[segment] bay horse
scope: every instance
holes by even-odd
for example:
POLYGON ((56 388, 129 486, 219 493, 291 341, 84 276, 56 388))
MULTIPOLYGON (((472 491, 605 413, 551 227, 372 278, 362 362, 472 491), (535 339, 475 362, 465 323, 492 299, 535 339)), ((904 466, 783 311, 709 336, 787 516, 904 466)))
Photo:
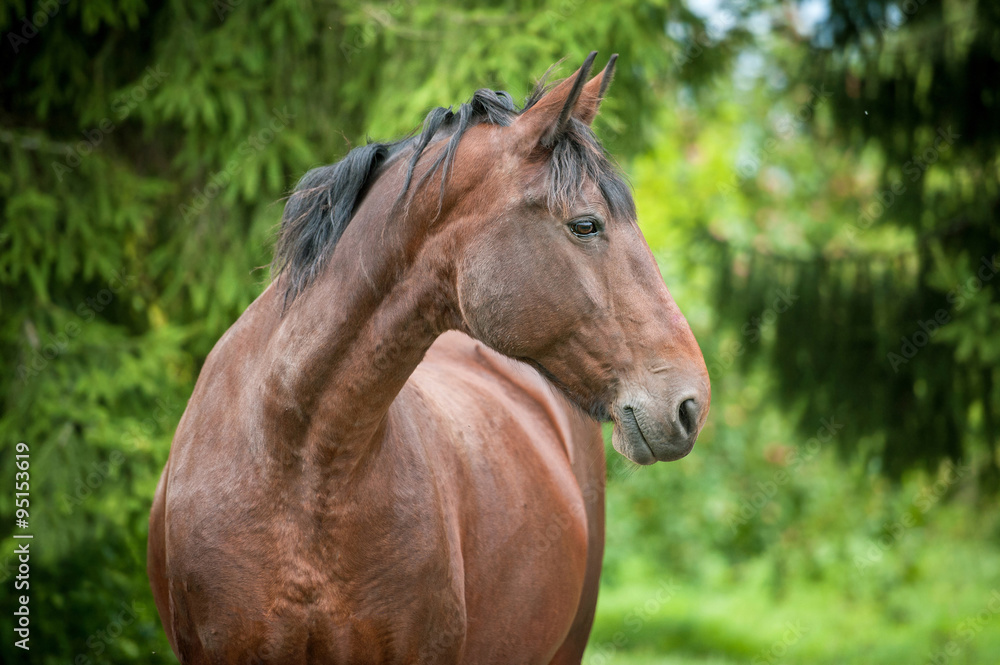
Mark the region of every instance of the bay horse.
POLYGON ((515 664, 580 663, 593 620, 604 544, 604 450, 598 421, 614 421, 613 448, 638 465, 677 459, 690 452, 709 409, 710 389, 704 359, 639 230, 632 194, 590 128, 612 76, 614 60, 588 82, 596 51, 575 74, 554 87, 539 86, 520 109, 507 93, 483 89, 456 110, 434 109, 420 131, 401 142, 355 147, 341 162, 307 172, 287 201, 276 247, 273 281, 209 353, 179 425, 151 508, 147 569, 159 614, 176 657, 184 664, 515 664))

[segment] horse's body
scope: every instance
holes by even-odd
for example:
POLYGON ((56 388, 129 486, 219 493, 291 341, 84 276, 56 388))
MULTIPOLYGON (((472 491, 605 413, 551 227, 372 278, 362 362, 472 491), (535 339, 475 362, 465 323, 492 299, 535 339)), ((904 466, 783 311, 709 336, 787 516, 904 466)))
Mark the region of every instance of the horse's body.
MULTIPOLYGON (((263 405, 245 404, 243 423, 214 413, 205 420, 245 430, 241 435, 208 432, 184 417, 152 511, 150 546, 158 561, 165 540, 171 540, 171 577, 179 588, 155 587, 160 612, 176 652, 185 663, 460 663, 579 662, 593 618, 603 546, 604 450, 597 424, 559 394, 531 367, 507 359, 457 331, 439 337, 393 402, 380 447, 348 483, 310 476, 299 459, 275 459, 253 443, 254 416, 263 405), (169 532, 163 508, 169 490, 171 510, 199 515, 195 524, 169 532), (221 613, 215 606, 219 596, 240 597, 240 607, 221 613), (206 460, 203 445, 214 442, 218 454, 206 460)), ((212 391, 223 393, 251 374, 274 291, 270 288, 219 344, 202 371, 217 381, 199 384, 192 402, 213 402, 212 391)))
POLYGON ((178 428, 150 518, 148 569, 156 604, 174 651, 184 665, 440 663, 445 664, 579 663, 592 625, 603 547, 604 456, 596 418, 615 420, 614 447, 640 464, 679 458, 690 451, 708 408, 707 372, 691 331, 667 292, 639 232, 630 196, 587 129, 610 77, 610 68, 585 86, 582 72, 517 113, 506 97, 482 91, 455 115, 432 112, 421 136, 398 145, 357 148, 342 163, 308 173, 286 207, 279 249, 284 271, 220 340, 206 362, 178 428), (440 172, 441 189, 422 183, 440 172))

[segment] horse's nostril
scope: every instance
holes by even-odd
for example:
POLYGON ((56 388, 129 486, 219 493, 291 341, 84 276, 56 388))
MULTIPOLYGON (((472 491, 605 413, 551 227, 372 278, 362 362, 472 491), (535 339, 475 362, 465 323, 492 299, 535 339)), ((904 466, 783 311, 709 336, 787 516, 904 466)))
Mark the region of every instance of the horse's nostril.
POLYGON ((691 435, 696 430, 698 419, 698 406, 694 399, 687 399, 680 404, 678 416, 680 425, 686 435, 691 435))

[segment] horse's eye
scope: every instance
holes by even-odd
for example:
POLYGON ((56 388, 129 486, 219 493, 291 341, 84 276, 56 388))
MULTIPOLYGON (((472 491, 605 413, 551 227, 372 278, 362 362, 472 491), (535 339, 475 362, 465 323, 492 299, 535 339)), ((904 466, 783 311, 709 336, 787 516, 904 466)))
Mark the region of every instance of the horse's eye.
POLYGON ((570 225, 571 230, 577 237, 586 238, 595 236, 598 232, 598 225, 593 219, 582 219, 574 221, 570 225))

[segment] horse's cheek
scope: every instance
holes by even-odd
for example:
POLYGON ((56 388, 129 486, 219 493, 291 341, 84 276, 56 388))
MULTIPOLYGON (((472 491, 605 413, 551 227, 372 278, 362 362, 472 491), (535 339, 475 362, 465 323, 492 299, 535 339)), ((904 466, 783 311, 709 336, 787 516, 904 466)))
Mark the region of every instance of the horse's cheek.
POLYGON ((509 356, 534 358, 548 349, 572 320, 572 312, 567 312, 569 304, 562 290, 558 288, 559 277, 574 272, 562 257, 546 255, 536 244, 502 237, 487 244, 484 251, 466 262, 458 277, 458 296, 462 314, 471 335, 496 350, 509 356), (545 268, 539 276, 539 265, 545 268))
POLYGON ((458 294, 462 317, 472 336, 498 351, 511 355, 516 355, 517 341, 509 330, 513 322, 511 316, 516 287, 510 281, 504 278, 501 267, 489 261, 480 261, 470 264, 460 277, 458 287, 458 294))

